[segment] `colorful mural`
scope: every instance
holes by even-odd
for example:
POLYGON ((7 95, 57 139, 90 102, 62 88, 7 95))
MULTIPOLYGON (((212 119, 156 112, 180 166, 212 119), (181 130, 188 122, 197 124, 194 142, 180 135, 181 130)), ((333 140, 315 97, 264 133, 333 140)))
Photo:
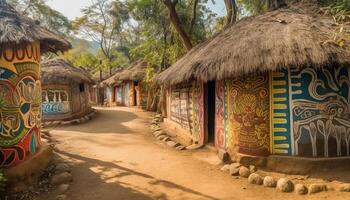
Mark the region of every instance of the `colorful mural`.
POLYGON ((225 144, 226 140, 225 129, 225 119, 224 121, 225 115, 224 109, 225 99, 225 90, 224 81, 216 81, 215 86, 216 84, 216 90, 215 88, 216 93, 215 118, 215 146, 218 148, 224 149, 226 147, 225 144))
POLYGON ((270 111, 269 102, 269 79, 267 75, 255 75, 251 74, 240 78, 234 79, 226 81, 228 85, 227 108, 228 113, 229 139, 228 143, 230 152, 233 153, 237 152, 252 155, 256 155, 265 156, 269 155, 270 147, 270 122, 269 115, 270 111))
POLYGON ((71 111, 70 104, 67 91, 63 90, 43 90, 42 93, 42 110, 43 114, 47 115, 52 114, 63 114, 70 113, 71 111))
POLYGON ((326 157, 331 156, 349 156, 350 130, 350 124, 349 120, 350 112, 350 71, 348 67, 341 67, 325 68, 325 67, 317 70, 313 68, 306 68, 301 70, 296 68, 291 68, 290 73, 292 101, 292 106, 293 128, 295 155, 306 156, 322 156, 326 157))
POLYGON ((203 105, 204 97, 204 92, 203 88, 204 88, 203 84, 195 82, 191 82, 193 83, 179 85, 179 86, 171 88, 170 95, 170 106, 169 111, 170 119, 175 122, 182 126, 184 129, 189 131, 192 139, 196 142, 200 144, 204 144, 204 103, 203 105))
POLYGON ((284 71, 271 72, 271 83, 270 87, 271 95, 271 130, 272 134, 271 143, 271 149, 273 154, 282 155, 292 155, 291 131, 290 120, 291 120, 290 113, 290 106, 289 102, 290 98, 289 81, 288 70, 282 70, 284 71))
POLYGON ((40 146, 41 109, 41 97, 40 68, 40 45, 38 42, 21 47, 16 47, 2 51, 0 51, 0 168, 13 166, 25 160, 29 156, 34 154, 40 146))

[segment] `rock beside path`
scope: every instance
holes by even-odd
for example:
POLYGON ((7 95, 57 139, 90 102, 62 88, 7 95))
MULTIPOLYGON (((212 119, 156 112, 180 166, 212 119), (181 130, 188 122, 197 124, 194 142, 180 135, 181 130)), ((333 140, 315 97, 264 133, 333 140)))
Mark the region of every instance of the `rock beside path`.
POLYGON ((263 184, 263 180, 259 174, 253 173, 249 175, 248 180, 249 183, 252 184, 260 185, 263 184))
POLYGON ((57 191, 58 194, 65 194, 68 190, 70 186, 68 185, 70 184, 62 184, 58 186, 57 191))
POLYGON ((296 184, 295 187, 295 192, 299 195, 304 195, 308 193, 308 188, 303 184, 296 184))
POLYGON ((277 183, 277 190, 282 192, 286 192, 286 193, 294 191, 293 190, 293 183, 291 181, 284 178, 282 178, 278 180, 277 183))
POLYGON ((340 187, 339 191, 342 192, 350 192, 350 184, 342 184, 340 187))
POLYGON ((65 195, 58 195, 56 198, 56 200, 67 200, 67 196, 65 195))
POLYGON ((266 187, 272 187, 270 188, 276 187, 277 182, 276 181, 273 177, 270 176, 266 176, 263 181, 263 185, 266 187))
POLYGON ((239 175, 240 165, 238 163, 234 163, 230 165, 229 170, 229 174, 232 176, 237 176, 239 175))
POLYGON ((327 190, 327 186, 322 184, 311 184, 309 187, 309 194, 319 193, 320 192, 325 191, 327 190))
POLYGON ((241 168, 240 166, 239 173, 239 174, 241 177, 248 178, 250 174, 250 170, 246 167, 242 166, 241 168))
POLYGON ((229 172, 230 170, 230 165, 227 164, 223 166, 220 170, 224 172, 229 172))
POLYGON ((51 178, 51 181, 50 181, 52 185, 58 185, 71 182, 73 178, 71 174, 67 172, 63 172, 63 173, 55 175, 51 178))
POLYGON ((60 163, 56 165, 55 170, 55 174, 59 174, 65 172, 70 172, 70 166, 68 164, 62 163, 60 163))

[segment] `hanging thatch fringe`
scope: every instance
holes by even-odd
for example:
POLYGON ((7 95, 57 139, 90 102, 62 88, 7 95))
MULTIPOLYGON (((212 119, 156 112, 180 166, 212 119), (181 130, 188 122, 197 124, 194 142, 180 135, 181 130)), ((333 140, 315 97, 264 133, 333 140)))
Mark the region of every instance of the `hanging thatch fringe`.
POLYGON ((15 45, 23 43, 28 43, 36 41, 40 41, 41 45, 41 52, 44 53, 50 51, 50 52, 65 51, 71 48, 71 44, 66 40, 62 37, 52 33, 36 24, 35 22, 28 18, 20 15, 4 0, 0 0, 0 44, 1 44, 0 48, 10 45, 15 45))

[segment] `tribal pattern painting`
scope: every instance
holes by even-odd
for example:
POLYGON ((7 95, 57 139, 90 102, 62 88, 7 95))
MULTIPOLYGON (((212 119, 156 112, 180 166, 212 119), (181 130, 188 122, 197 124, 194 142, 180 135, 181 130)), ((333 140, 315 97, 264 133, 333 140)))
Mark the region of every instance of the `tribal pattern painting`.
POLYGON ((43 90, 42 93, 42 111, 44 115, 57 114, 63 114, 70 113, 71 111, 70 104, 67 91, 63 90, 43 90))
POLYGON ((203 87, 204 89, 203 83, 193 82, 188 84, 179 85, 175 87, 171 88, 170 95, 171 96, 170 101, 170 119, 180 125, 186 130, 190 131, 190 137, 196 142, 200 144, 204 144, 204 92, 203 87))
POLYGON ((11 167, 25 160, 27 156, 34 154, 40 146, 41 109, 41 99, 40 66, 40 47, 39 43, 32 43, 25 47, 18 47, 0 52, 0 167, 11 167))
POLYGON ((225 144, 226 140, 225 129, 225 114, 224 110, 225 98, 225 90, 224 81, 216 81, 216 87, 215 91, 216 91, 215 119, 215 146, 218 148, 223 149, 226 147, 225 144))
POLYGON ((229 133, 228 149, 231 154, 237 153, 242 153, 250 155, 267 156, 270 152, 270 122, 269 115, 270 117, 269 84, 269 77, 266 75, 259 75, 251 74, 246 76, 225 81, 228 85, 227 103, 228 115, 228 135, 229 133))
POLYGON ((327 68, 325 67, 320 69, 308 68, 301 69, 291 68, 290 71, 292 102, 293 128, 295 154, 302 156, 322 156, 326 157, 333 156, 350 156, 350 123, 349 119, 350 115, 350 71, 349 67, 337 67, 327 68))
POLYGON ((129 93, 130 95, 130 87, 129 82, 125 82, 124 87, 124 102, 125 106, 129 106, 129 102, 130 98, 129 93))

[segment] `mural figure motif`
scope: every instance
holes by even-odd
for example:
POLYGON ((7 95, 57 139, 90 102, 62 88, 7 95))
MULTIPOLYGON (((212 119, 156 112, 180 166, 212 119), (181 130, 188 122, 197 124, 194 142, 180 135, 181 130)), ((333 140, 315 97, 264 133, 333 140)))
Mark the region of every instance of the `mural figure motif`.
POLYGON ((39 43, 31 44, 26 47, 16 48, 12 50, 8 50, 1 52, 0 61, 0 167, 9 167, 25 160, 27 156, 35 153, 40 144, 41 110, 41 84, 39 80, 39 75, 40 67, 38 63, 40 56, 39 43))
POLYGON ((269 86, 268 77, 264 75, 256 75, 253 74, 245 76, 244 78, 239 78, 228 81, 229 86, 228 99, 229 121, 229 134, 231 134, 230 140, 230 151, 234 153, 236 151, 247 154, 265 156, 269 155, 270 140, 269 117, 269 86))
POLYGON ((336 67, 334 68, 323 68, 317 70, 313 68, 307 68, 300 70, 291 67, 290 71, 292 84, 292 101, 293 107, 292 111, 293 115, 293 131, 295 143, 295 154, 305 156, 331 156, 330 151, 334 152, 333 156, 350 156, 349 148, 350 140, 350 124, 349 120, 350 114, 350 69, 347 67, 336 67), (335 142, 333 145, 329 144, 332 138, 335 142))

